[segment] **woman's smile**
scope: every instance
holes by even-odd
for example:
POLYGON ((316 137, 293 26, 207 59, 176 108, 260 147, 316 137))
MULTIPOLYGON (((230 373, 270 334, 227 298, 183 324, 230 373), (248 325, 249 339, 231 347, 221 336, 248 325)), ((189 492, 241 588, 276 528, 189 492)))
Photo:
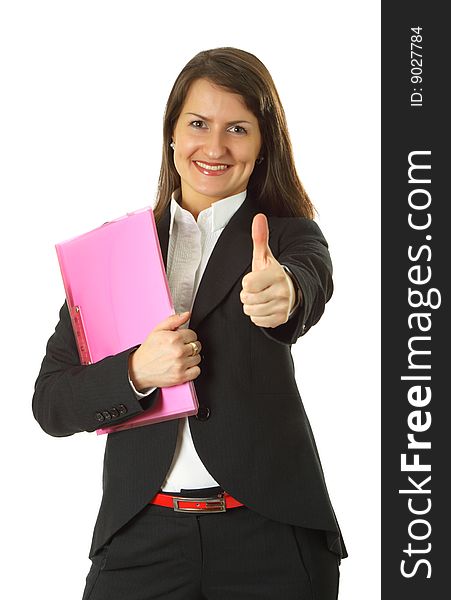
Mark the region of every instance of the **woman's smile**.
POLYGON ((199 171, 201 173, 206 176, 216 176, 223 175, 230 169, 232 165, 228 165, 223 163, 213 163, 202 161, 193 160, 193 163, 199 171))

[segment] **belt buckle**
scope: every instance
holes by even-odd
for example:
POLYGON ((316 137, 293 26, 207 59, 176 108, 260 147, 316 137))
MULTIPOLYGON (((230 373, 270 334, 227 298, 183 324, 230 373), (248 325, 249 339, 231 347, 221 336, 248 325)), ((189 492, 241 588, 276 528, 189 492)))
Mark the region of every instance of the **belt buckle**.
POLYGON ((217 497, 201 498, 173 497, 173 505, 174 511, 178 512, 201 513, 215 513, 226 512, 226 502, 223 494, 219 494, 217 497), (197 506, 189 507, 180 507, 179 502, 189 502, 195 504, 205 503, 204 507, 197 506))

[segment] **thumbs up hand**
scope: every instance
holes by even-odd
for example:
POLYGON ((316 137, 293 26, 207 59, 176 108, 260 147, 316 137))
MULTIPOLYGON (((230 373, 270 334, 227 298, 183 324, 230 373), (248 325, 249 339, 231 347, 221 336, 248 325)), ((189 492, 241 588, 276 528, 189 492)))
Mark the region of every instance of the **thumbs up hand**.
POLYGON ((269 231, 267 219, 264 214, 260 213, 253 218, 252 229, 253 249, 252 272, 246 274, 242 281, 242 290, 240 294, 240 299, 243 304, 243 310, 251 319, 253 323, 259 326, 273 328, 286 322, 294 304, 296 296, 293 283, 290 277, 273 255, 269 246, 269 231))

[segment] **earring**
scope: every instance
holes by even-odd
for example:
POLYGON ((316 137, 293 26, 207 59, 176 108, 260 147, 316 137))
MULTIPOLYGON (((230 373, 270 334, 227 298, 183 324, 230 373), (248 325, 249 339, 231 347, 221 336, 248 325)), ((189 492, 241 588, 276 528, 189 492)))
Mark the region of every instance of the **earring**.
POLYGON ((264 158, 265 157, 261 156, 260 157, 259 156, 255 162, 256 165, 260 165, 263 162, 264 158))
POLYGON ((170 143, 170 146, 174 151, 175 147, 175 143, 173 141, 170 143))

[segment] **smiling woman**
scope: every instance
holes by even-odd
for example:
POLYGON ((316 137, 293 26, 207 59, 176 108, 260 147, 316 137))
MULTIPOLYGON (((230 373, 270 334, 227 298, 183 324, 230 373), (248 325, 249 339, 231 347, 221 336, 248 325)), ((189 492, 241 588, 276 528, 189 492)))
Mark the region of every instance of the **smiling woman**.
POLYGON ((169 95, 164 116, 162 159, 155 211, 155 219, 159 220, 169 204, 173 191, 181 186, 181 176, 175 162, 179 160, 179 148, 174 144, 175 156, 170 155, 172 145, 178 138, 178 128, 183 126, 201 138, 206 137, 213 156, 205 155, 205 149, 198 146, 191 158, 181 155, 180 160, 199 160, 205 164, 234 166, 233 157, 217 156, 217 152, 222 153, 240 149, 238 160, 242 160, 241 152, 246 148, 244 160, 248 177, 247 190, 259 198, 274 216, 314 218, 314 208, 297 174, 284 110, 272 77, 262 62, 253 54, 234 48, 217 48, 199 53, 188 62, 178 76, 169 95), (240 145, 232 145, 232 139, 239 137, 240 145), (228 150, 224 145, 226 138, 228 150))
POLYGON ((199 404, 198 415, 109 434, 105 450, 103 498, 94 532, 90 554, 92 566, 87 578, 84 600, 158 598, 173 600, 275 600, 337 600, 340 562, 347 554, 328 494, 316 446, 297 385, 290 347, 319 321, 333 290, 331 261, 326 240, 313 218, 313 207, 296 173, 284 112, 269 72, 253 54, 233 48, 219 48, 199 53, 184 67, 171 90, 164 118, 164 143, 155 214, 161 252, 176 313, 161 321, 138 346, 91 365, 81 365, 66 304, 62 307, 56 331, 49 340, 33 398, 33 413, 45 431, 57 437, 102 427, 95 417, 113 403, 125 407, 119 422, 139 414, 158 401, 159 388, 194 381, 199 404))
POLYGON ((213 202, 245 191, 261 149, 262 140, 257 118, 245 105, 241 96, 211 83, 208 79, 197 79, 191 86, 173 132, 174 163, 180 176, 183 206, 198 213, 213 202))

